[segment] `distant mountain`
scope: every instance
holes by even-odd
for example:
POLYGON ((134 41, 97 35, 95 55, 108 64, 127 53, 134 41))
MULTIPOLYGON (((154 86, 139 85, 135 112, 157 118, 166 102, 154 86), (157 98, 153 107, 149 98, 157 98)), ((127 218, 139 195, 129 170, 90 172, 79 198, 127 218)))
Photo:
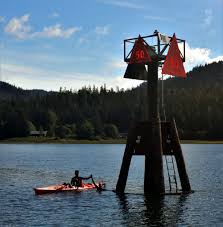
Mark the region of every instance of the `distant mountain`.
MULTIPOLYGON (((105 132, 105 128, 116 126, 120 132, 127 132, 129 125, 132 120, 143 121, 147 119, 148 106, 146 84, 146 82, 133 89, 124 91, 121 89, 116 92, 112 89, 108 90, 105 86, 99 88, 91 87, 93 88, 86 87, 74 92, 67 90, 61 90, 58 92, 49 92, 42 90, 26 90, 16 87, 4 82, 0 82, 0 138, 5 138, 24 135, 21 129, 29 124, 29 127, 49 131, 51 136, 59 132, 68 136, 72 133, 82 135, 83 131, 87 132, 91 130, 91 135, 103 137, 105 132), (17 127, 17 132, 14 128, 17 127)), ((180 137, 186 139, 223 139, 223 119, 222 115, 223 111, 223 61, 196 67, 188 73, 188 77, 185 79, 174 77, 168 79, 164 81, 164 102, 165 110, 159 105, 161 120, 166 116, 167 119, 175 118, 179 129, 180 137)))
POLYGON ((215 62, 210 64, 206 64, 203 66, 198 66, 194 67, 191 71, 187 73, 187 78, 185 79, 180 78, 176 77, 173 77, 165 81, 165 84, 168 88, 168 86, 180 88, 186 88, 188 87, 193 88, 206 87, 218 85, 223 84, 223 61, 219 61, 221 62, 215 62))
POLYGON ((0 81, 0 99, 4 99, 5 100, 13 98, 23 98, 27 99, 31 97, 39 96, 43 96, 47 94, 49 92, 42 90, 35 89, 29 90, 25 90, 21 88, 19 88, 15 86, 11 85, 8 83, 0 81))
MULTIPOLYGON (((168 87, 180 88, 195 87, 200 88, 198 87, 209 86, 214 86, 218 85, 223 84, 223 61, 218 61, 220 62, 215 62, 210 64, 206 64, 202 66, 198 66, 194 67, 191 71, 187 73, 187 78, 185 79, 174 77, 165 80, 165 86, 168 87)), ((29 95, 30 97, 37 96, 43 96, 47 94, 53 92, 49 92, 39 89, 37 89, 25 90, 9 84, 10 83, 2 82, 0 80, 0 99, 5 99, 13 97, 24 97, 28 98, 29 95)), ((136 89, 138 89, 142 86, 140 86, 136 89)), ((54 92, 52 93, 56 93, 58 92, 54 92)), ((143 84, 142 87, 144 86, 143 84)))

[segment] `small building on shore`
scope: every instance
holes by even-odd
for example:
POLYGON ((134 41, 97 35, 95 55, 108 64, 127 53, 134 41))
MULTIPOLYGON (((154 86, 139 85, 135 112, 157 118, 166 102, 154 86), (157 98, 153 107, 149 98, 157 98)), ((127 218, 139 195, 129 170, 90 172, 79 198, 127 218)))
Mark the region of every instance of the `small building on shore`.
POLYGON ((124 139, 126 139, 128 134, 129 133, 125 132, 123 133, 119 133, 119 138, 124 139))
POLYGON ((47 135, 47 131, 30 131, 30 136, 38 137, 42 136, 46 136, 47 135))

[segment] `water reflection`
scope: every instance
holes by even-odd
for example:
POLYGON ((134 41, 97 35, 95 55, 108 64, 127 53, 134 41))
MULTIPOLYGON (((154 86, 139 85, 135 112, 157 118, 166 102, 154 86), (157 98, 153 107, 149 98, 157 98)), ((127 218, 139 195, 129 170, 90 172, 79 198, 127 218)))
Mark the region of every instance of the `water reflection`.
POLYGON ((175 226, 179 223, 182 223, 181 217, 184 209, 184 205, 187 199, 188 195, 171 196, 161 197, 145 197, 142 195, 125 194, 123 195, 116 195, 119 202, 120 212, 123 221, 122 224, 129 226, 175 226))
POLYGON ((142 219, 144 220, 144 224, 148 224, 155 225, 163 226, 164 222, 163 223, 164 215, 164 208, 165 206, 164 201, 164 197, 145 197, 144 204, 145 202, 146 209, 142 214, 142 219))

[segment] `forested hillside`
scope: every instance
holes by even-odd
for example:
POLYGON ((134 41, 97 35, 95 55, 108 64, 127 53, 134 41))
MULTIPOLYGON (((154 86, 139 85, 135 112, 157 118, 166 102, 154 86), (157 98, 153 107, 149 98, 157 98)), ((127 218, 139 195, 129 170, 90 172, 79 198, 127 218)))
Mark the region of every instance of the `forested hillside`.
MULTIPOLYGON (((99 88, 93 87, 87 87, 83 88, 78 91, 67 90, 61 88, 60 92, 48 92, 41 90, 26 90, 20 89, 0 81, 0 139, 14 137, 27 136, 31 130, 47 130, 49 136, 85 138, 117 137, 118 132, 127 132, 129 124, 132 119, 140 121, 146 119, 147 103, 146 95, 147 95, 145 83, 138 87, 131 90, 109 90, 104 86, 99 88)), ((165 107, 167 118, 175 117, 177 123, 181 138, 186 139, 223 139, 223 62, 219 62, 203 66, 195 67, 188 75, 187 79, 175 78, 168 79, 164 81, 164 91, 165 107)), ((163 112, 160 107, 161 117, 163 112)), ((161 89, 161 80, 159 86, 161 89)))

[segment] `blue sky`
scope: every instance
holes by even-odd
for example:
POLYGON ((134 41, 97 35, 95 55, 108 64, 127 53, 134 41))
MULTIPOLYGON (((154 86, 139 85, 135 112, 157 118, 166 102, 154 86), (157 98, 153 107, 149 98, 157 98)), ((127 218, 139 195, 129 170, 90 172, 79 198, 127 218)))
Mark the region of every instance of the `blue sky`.
POLYGON ((130 88, 139 84, 141 82, 122 78, 126 67, 123 61, 123 39, 136 36, 152 34, 155 29, 166 35, 171 35, 175 32, 178 37, 186 40, 186 60, 185 67, 187 71, 198 65, 215 61, 223 60, 223 0, 193 0, 181 1, 171 0, 167 1, 141 0, 48 0, 10 0, 2 1, 0 12, 0 79, 26 89, 34 89, 59 90, 59 87, 78 89, 84 86, 94 85, 100 86, 106 83, 108 87, 130 88))

